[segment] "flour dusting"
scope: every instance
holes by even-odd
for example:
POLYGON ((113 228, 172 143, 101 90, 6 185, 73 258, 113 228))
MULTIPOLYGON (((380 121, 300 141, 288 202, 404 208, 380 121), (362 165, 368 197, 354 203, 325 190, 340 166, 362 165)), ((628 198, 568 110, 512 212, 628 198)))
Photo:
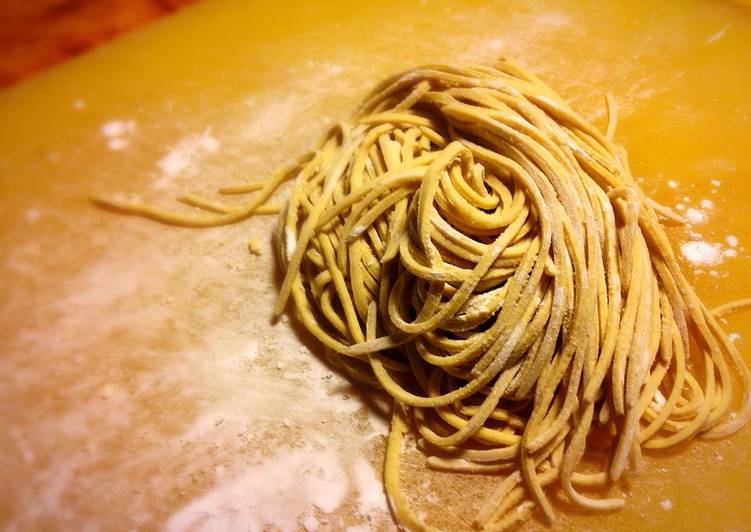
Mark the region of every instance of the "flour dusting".
POLYGON ((730 23, 727 24, 707 38, 706 43, 713 43, 718 41, 724 37, 727 31, 730 27, 730 23))
POLYGON ((368 461, 361 457, 357 457, 352 467, 354 480, 358 493, 358 508, 360 513, 367 516, 376 510, 387 511, 388 509, 382 482, 376 475, 374 470, 368 461))
POLYGON ((112 120, 103 124, 101 128, 101 133, 108 138, 115 138, 124 136, 126 134, 131 133, 136 129, 136 124, 134 120, 112 120))
POLYGON ((165 188, 169 186, 173 178, 179 175, 193 176, 198 173, 198 163, 207 155, 217 152, 220 146, 219 141, 211 134, 211 128, 207 128, 204 132, 199 134, 195 133, 187 136, 178 141, 174 146, 170 148, 163 158, 156 163, 161 175, 155 183, 156 188, 165 188))
POLYGON ((706 216, 701 210, 691 207, 693 208, 688 208, 685 212, 685 216, 689 224, 693 224, 700 223, 706 221, 706 216))
MULTIPOLYGON (((347 477, 334 452, 327 450, 304 449, 300 450, 280 449, 278 454, 269 461, 251 466, 238 476, 217 486, 170 517, 164 529, 170 532, 175 532, 187 530, 200 531, 277 529, 284 532, 298 530, 299 520, 316 508, 325 513, 330 513, 337 509, 342 502, 347 491, 348 483, 347 477)), ((306 517, 307 525, 313 524, 310 518, 306 517)), ((316 526, 308 528, 314 530, 316 526)))
POLYGON ((696 265, 714 265, 719 263, 722 259, 722 250, 720 244, 710 243, 703 241, 690 241, 681 243, 681 251, 684 257, 690 262, 696 265))
POLYGON ((100 128, 100 132, 107 140, 107 145, 110 150, 114 151, 118 151, 123 149, 130 145, 130 136, 136 131, 136 123, 134 119, 123 120, 115 119, 104 123, 100 128))

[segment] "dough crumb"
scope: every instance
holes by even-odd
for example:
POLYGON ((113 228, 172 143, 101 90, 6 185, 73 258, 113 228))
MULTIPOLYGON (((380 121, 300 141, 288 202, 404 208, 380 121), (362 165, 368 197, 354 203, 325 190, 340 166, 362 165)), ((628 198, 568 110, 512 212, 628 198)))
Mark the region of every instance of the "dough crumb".
POLYGON ((261 256, 261 249, 260 240, 255 236, 251 236, 248 243, 248 249, 251 254, 255 256, 261 256))

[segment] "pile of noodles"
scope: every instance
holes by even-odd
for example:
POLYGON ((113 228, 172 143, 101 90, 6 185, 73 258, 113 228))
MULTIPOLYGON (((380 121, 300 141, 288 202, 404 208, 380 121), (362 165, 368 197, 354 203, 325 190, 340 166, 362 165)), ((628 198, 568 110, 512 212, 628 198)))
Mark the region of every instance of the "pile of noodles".
POLYGON ((222 190, 226 193, 257 193, 248 204, 235 207, 190 196, 181 199, 210 213, 177 214, 149 206, 100 201, 104 206, 174 224, 193 226, 221 225, 274 209, 265 203, 282 181, 295 178, 291 196, 280 217, 279 252, 286 273, 275 311, 280 314, 291 300, 295 315, 352 377, 378 386, 394 398, 394 410, 384 472, 389 501, 399 522, 410 529, 428 528, 409 508, 398 477, 402 435, 411 427, 432 468, 498 474, 498 486, 487 498, 472 524, 479 528, 503 530, 528 518, 536 506, 550 522, 554 515, 544 489, 555 482, 573 503, 589 509, 611 510, 624 505, 623 499, 601 495, 629 469, 638 470, 642 450, 670 447, 693 437, 720 438, 737 431, 751 416, 748 369, 723 330, 684 278, 661 223, 679 220, 675 214, 646 197, 632 177, 623 151, 613 145, 614 114, 604 136, 537 78, 505 59, 492 66, 425 66, 394 76, 377 86, 349 122, 333 128, 315 151, 267 180, 222 190), (595 467, 581 463, 595 434, 609 449, 595 467))

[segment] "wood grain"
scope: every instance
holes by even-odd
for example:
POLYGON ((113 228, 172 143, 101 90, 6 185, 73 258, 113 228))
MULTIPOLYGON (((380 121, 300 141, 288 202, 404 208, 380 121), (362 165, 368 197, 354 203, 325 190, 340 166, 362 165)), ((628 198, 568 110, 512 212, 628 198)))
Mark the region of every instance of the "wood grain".
POLYGON ((26 0, 0 0, 0 88, 13 84, 37 71, 47 68, 109 40, 123 33, 134 29, 195 2, 197 0, 109 0, 105 2, 94 0, 41 0, 30 2, 26 0))

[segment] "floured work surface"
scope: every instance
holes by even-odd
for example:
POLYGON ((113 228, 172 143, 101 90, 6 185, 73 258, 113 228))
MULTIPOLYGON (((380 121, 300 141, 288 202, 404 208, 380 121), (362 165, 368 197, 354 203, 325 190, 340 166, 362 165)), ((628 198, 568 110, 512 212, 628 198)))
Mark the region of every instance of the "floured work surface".
MULTIPOLYGON (((605 92, 614 93, 621 118, 615 140, 628 148, 632 167, 647 194, 685 214, 691 224, 670 232, 690 278, 709 307, 751 293, 746 213, 751 159, 746 140, 751 130, 751 73, 744 65, 751 53, 751 15, 747 7, 721 2, 688 2, 678 5, 581 6, 567 10, 556 2, 507 3, 499 7, 433 1, 411 6, 388 2, 356 12, 332 2, 312 8, 296 2, 277 14, 273 3, 208 2, 0 94, 0 181, 2 188, 2 336, 0 418, 6 428, 2 435, 0 524, 12 527, 127 527, 292 529, 393 528, 381 490, 380 473, 386 425, 378 398, 366 397, 312 354, 321 350, 287 321, 269 323, 277 282, 270 237, 274 217, 256 218, 238 225, 199 231, 164 226, 96 211, 85 202, 86 194, 123 192, 166 204, 179 192, 204 192, 266 174, 308 149, 330 122, 346 117, 371 86, 391 73, 428 62, 489 61, 503 52, 531 68, 587 118, 603 125, 605 92)), ((751 454, 751 431, 748 427, 726 442, 697 442, 663 456, 649 455, 643 473, 622 487, 629 497, 626 509, 609 515, 572 514, 562 503, 556 527, 599 530, 742 529, 751 521, 751 480, 746 468, 751 454)), ((454 529, 471 518, 496 478, 424 472, 421 455, 408 451, 403 479, 413 502, 430 523, 454 529)), ((740 313, 727 326, 749 361, 751 327, 740 313)))

